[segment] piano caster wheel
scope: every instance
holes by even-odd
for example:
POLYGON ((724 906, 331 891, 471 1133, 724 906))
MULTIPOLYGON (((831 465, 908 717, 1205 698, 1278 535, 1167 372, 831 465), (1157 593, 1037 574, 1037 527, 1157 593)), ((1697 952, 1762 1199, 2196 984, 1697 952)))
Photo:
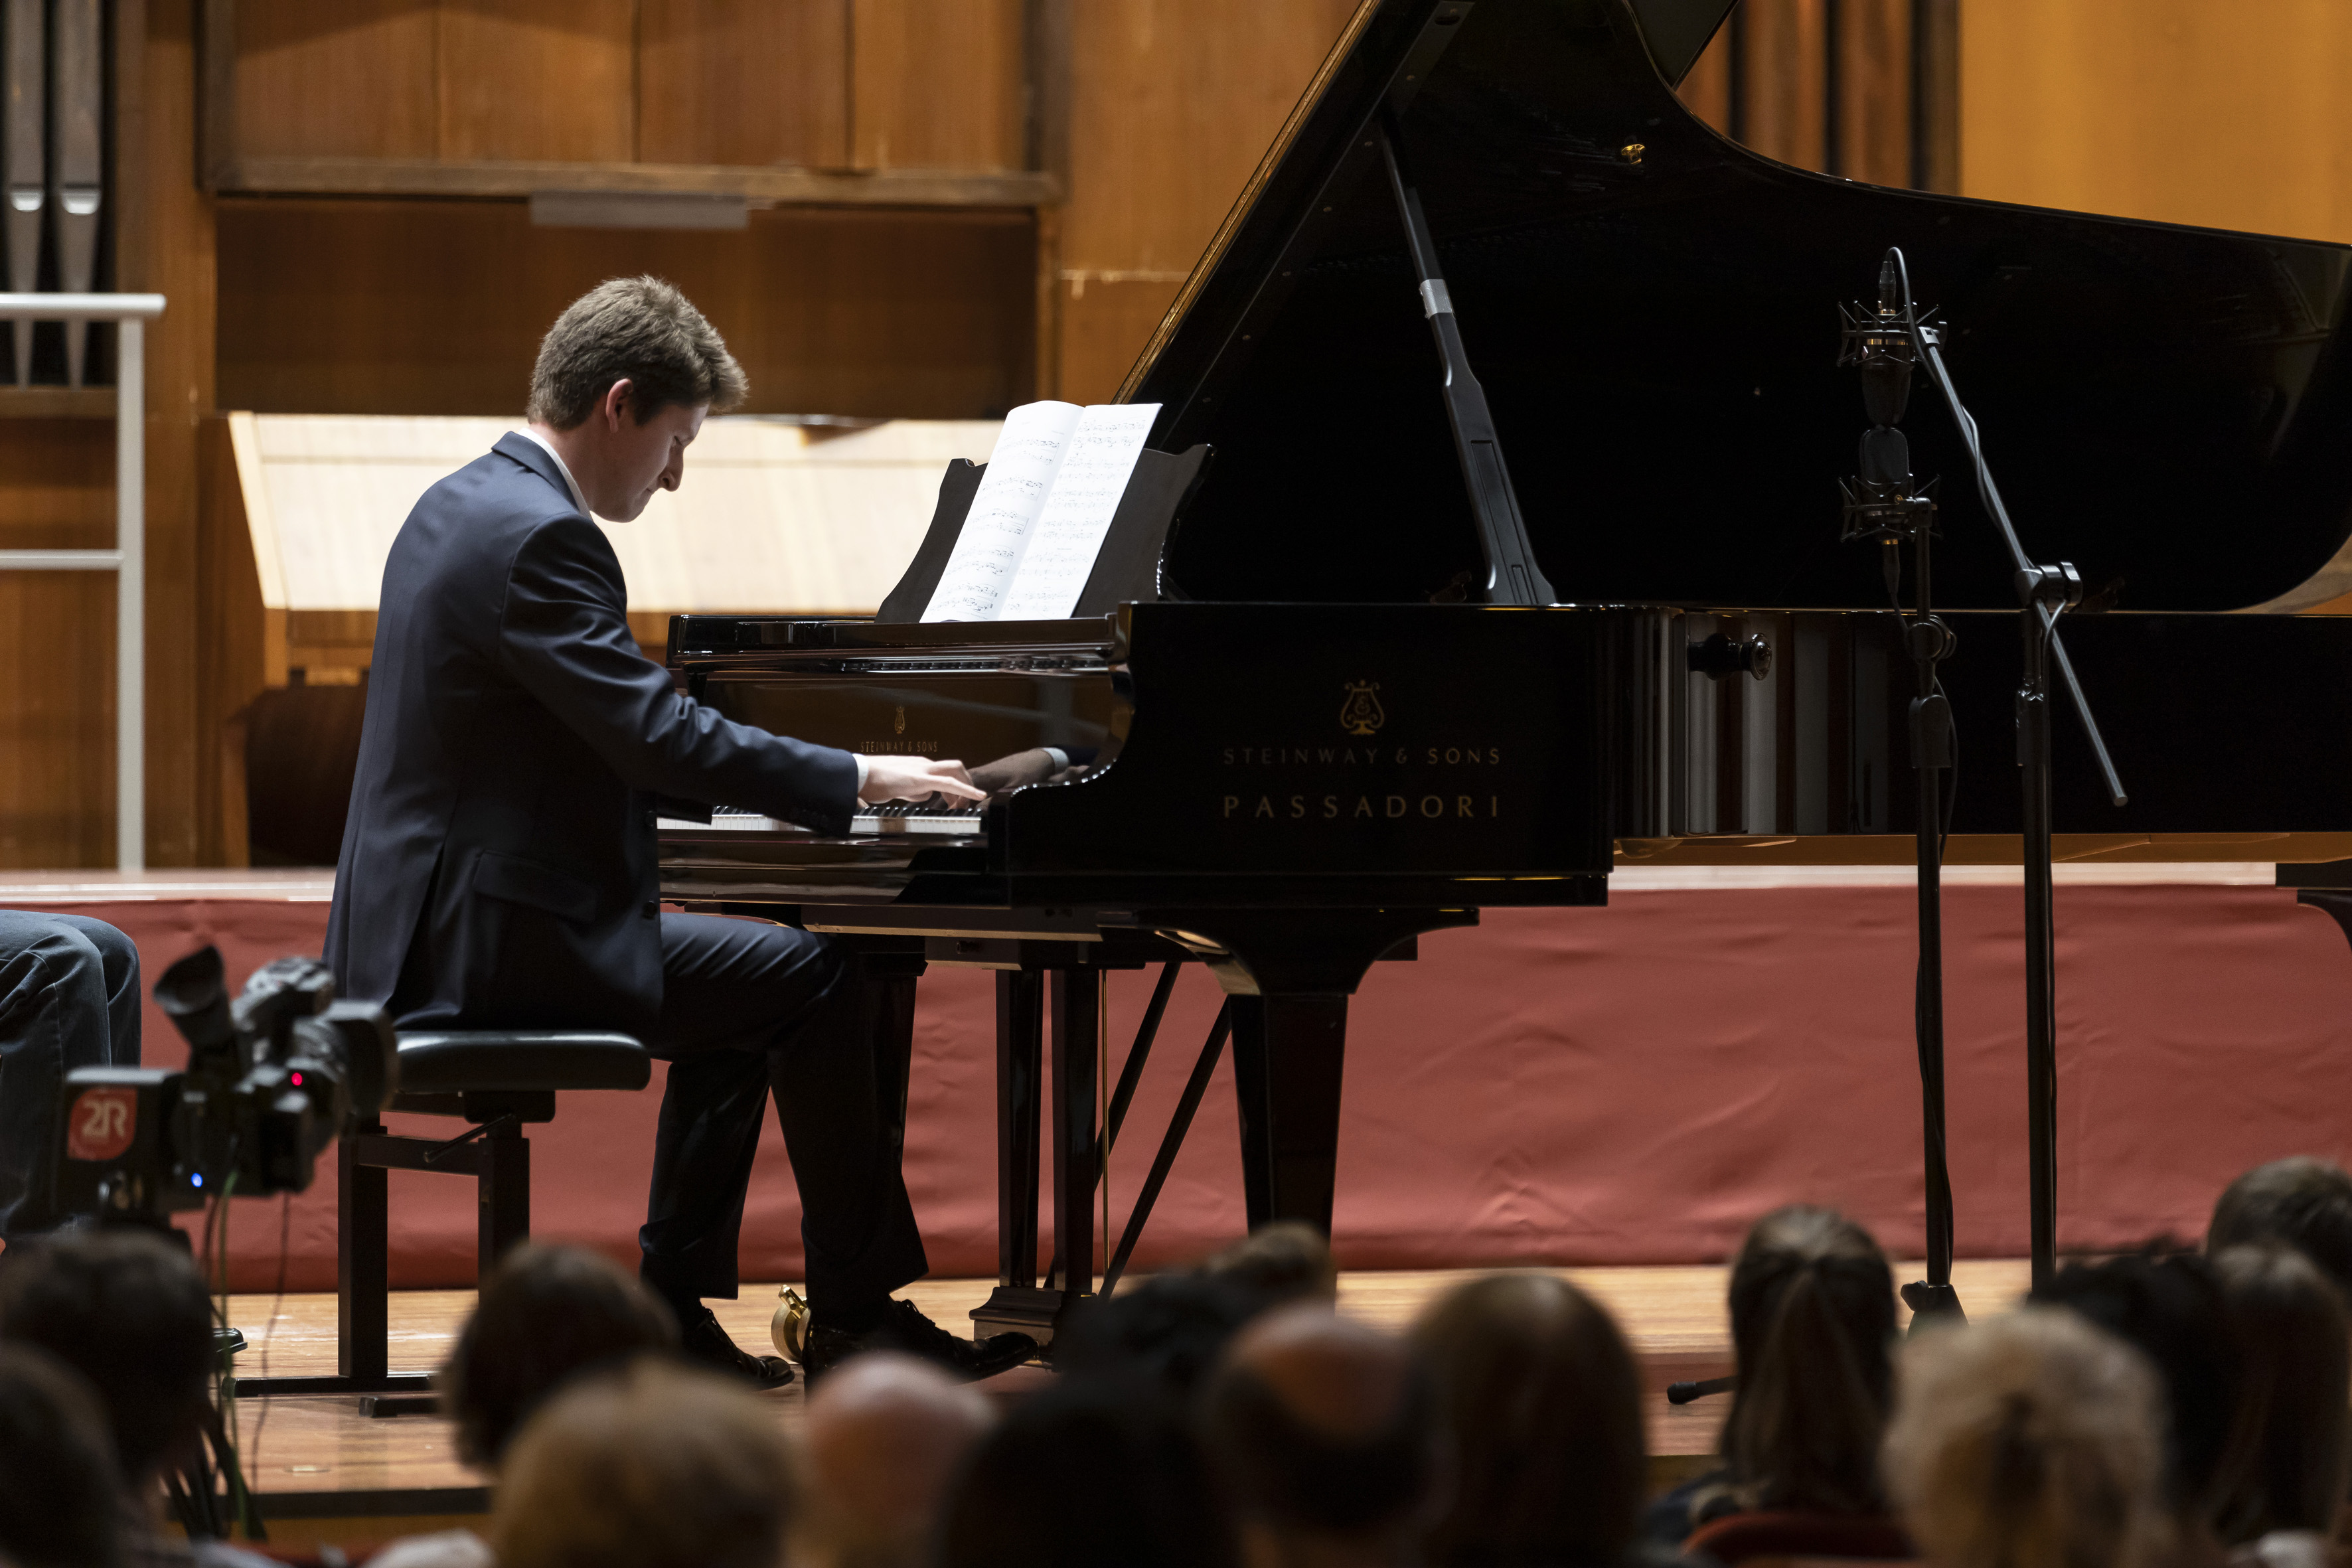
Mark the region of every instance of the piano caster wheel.
POLYGON ((809 1314, 806 1301, 793 1289, 786 1286, 779 1290, 780 1300, 771 1321, 771 1339, 777 1352, 796 1364, 803 1363, 805 1349, 809 1314))

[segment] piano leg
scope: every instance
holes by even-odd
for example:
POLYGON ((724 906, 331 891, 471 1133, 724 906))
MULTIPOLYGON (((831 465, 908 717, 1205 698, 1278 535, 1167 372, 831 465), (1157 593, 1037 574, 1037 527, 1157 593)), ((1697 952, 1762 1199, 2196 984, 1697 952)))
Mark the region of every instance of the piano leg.
POLYGON ((1328 1236, 1332 1215, 1348 1001, 1371 965, 1385 955, 1412 956, 1423 933, 1476 924, 1476 910, 1413 909, 1279 910, 1192 910, 1164 917, 1139 910, 1138 924, 1167 932, 1201 956, 1228 994, 1232 1022, 1247 1221, 1252 1230, 1276 1218, 1304 1221, 1328 1236))
POLYGON ((2299 889, 2296 898, 2298 903, 2319 910, 2331 917, 2345 932, 2348 940, 2352 940, 2352 890, 2305 886, 2299 889))
POLYGON ((1348 998, 1345 994, 1232 996, 1233 1035, 1247 1225, 1254 1231, 1273 1219, 1304 1220, 1328 1236, 1331 1225, 1348 998))
POLYGON ((867 1037, 875 1043, 874 1058, 878 1079, 879 1103, 888 1109, 895 1154, 903 1157, 911 1059, 911 1045, 919 982, 927 966, 921 952, 868 949, 858 953, 856 961, 864 1012, 863 1025, 867 1037))
POLYGON ((1000 1282, 987 1302, 971 1312, 976 1338, 1010 1331, 1027 1333, 1043 1344, 1050 1340, 1061 1300, 1059 1289, 1041 1287, 1037 1277, 1039 1232, 1039 1149, 1045 975, 1034 968, 996 971, 1000 1262, 1000 1282))
POLYGON ((1094 1210, 1097 1188, 1097 1103, 1104 971, 1090 967, 1055 968, 1051 976, 1053 1076, 1053 1167, 1055 1237, 1063 1273, 1057 1281, 1066 1312, 1092 1296, 1095 1240, 1094 1210))

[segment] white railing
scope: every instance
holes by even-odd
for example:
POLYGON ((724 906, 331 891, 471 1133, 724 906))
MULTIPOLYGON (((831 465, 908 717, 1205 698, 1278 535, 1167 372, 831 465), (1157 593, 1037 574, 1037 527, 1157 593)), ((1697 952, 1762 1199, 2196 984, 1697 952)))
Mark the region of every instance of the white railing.
POLYGON ((99 570, 117 573, 116 747, 116 834, 118 864, 124 871, 143 869, 145 817, 144 783, 143 493, 143 323, 162 314, 165 297, 148 293, 0 293, 0 321, 115 321, 119 326, 116 380, 116 545, 112 550, 0 550, 0 571, 99 570))

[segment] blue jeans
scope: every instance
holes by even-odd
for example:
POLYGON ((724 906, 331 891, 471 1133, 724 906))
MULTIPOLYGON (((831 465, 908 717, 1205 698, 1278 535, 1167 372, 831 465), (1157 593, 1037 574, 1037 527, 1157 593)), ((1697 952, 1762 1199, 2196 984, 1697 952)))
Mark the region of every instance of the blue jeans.
POLYGON ((53 1227, 66 1217, 54 1211, 51 1174, 59 1088, 66 1072, 88 1066, 138 1066, 141 1057, 141 990, 138 952, 129 938, 106 922, 79 916, 0 910, 0 1239, 10 1243, 53 1227))

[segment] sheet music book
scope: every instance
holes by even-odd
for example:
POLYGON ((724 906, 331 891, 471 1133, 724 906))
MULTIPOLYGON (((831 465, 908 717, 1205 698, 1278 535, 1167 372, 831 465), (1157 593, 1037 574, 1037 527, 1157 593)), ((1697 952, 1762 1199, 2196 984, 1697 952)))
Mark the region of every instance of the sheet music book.
POLYGON ((1008 415, 941 577, 920 619, 924 621, 1067 619, 1084 589, 1158 411, 1160 405, 1078 405, 1046 400, 1017 407, 1008 415))

